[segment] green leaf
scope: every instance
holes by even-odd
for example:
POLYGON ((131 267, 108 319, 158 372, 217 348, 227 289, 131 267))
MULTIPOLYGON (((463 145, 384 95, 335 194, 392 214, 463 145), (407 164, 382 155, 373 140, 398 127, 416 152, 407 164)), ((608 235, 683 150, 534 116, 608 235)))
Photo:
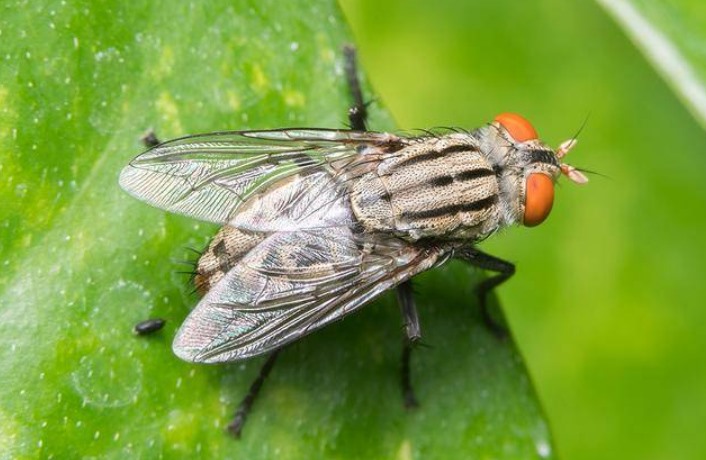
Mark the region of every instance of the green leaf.
MULTIPOLYGON (((398 368, 402 336, 401 323, 393 295, 388 295, 347 320, 318 332, 285 350, 264 388, 239 442, 230 438, 223 429, 258 371, 263 359, 218 366, 193 365, 176 360, 169 346, 177 326, 196 302, 187 277, 177 273, 176 259, 194 259, 186 247, 202 248, 217 228, 148 207, 119 190, 118 171, 141 150, 137 139, 151 126, 163 138, 214 130, 296 126, 343 127, 349 98, 342 74, 341 47, 352 39, 336 5, 329 1, 216 1, 207 3, 125 2, 5 2, 0 19, 0 117, 1 193, 0 364, 0 450, 5 458, 67 458, 79 456, 109 458, 203 457, 210 458, 391 458, 521 458, 554 457, 548 428, 521 360, 512 344, 497 339, 482 326, 472 295, 478 275, 463 266, 449 266, 422 276, 418 287, 425 341, 432 346, 415 352, 412 373, 421 408, 405 412, 400 394, 398 368), (148 317, 167 317, 167 328, 151 337, 137 338, 130 333, 134 323, 148 317)), ((378 129, 391 129, 390 117, 375 103, 370 124, 378 129)))

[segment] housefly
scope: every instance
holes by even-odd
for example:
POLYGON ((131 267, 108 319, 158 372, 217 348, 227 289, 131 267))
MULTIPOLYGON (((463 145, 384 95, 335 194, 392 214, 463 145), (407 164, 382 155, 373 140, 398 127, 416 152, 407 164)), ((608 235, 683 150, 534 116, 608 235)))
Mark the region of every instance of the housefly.
MULTIPOLYGON (((518 114, 504 113, 477 130, 442 130, 417 137, 365 130, 365 110, 355 70, 354 52, 347 48, 347 73, 355 104, 349 113, 352 129, 289 129, 219 132, 190 136, 161 143, 135 158, 121 173, 120 184, 128 193, 159 208, 223 226, 195 265, 195 286, 203 297, 181 326, 172 345, 176 355, 186 361, 210 363, 229 362, 272 353, 229 429, 238 435, 254 397, 281 347, 348 315, 389 289, 397 288, 410 344, 421 336, 409 279, 454 257, 495 273, 478 287, 482 309, 487 320, 485 294, 514 273, 514 265, 477 250, 476 243, 513 224, 536 226, 546 219, 552 207, 555 183, 561 175, 578 184, 588 181, 580 171, 562 162, 563 156, 576 144, 574 138, 553 149, 541 141, 532 125, 518 114)), ((403 354, 403 383, 406 404, 417 404, 409 382, 409 347, 403 354)))

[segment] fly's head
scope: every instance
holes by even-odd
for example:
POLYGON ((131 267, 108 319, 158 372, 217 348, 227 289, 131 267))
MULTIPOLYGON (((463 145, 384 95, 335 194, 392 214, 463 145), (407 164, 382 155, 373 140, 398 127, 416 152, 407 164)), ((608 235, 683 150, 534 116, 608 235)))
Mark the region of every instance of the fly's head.
POLYGON ((501 186, 507 202, 514 202, 510 207, 513 221, 519 221, 524 225, 530 227, 538 225, 547 218, 552 208, 554 197, 554 186, 559 177, 563 175, 574 183, 583 184, 588 181, 587 177, 577 169, 562 162, 562 158, 576 145, 576 138, 569 139, 561 144, 557 149, 553 149, 541 141, 531 123, 521 116, 511 113, 504 113, 497 116, 491 125, 491 130, 504 141, 497 163, 501 176, 501 186))

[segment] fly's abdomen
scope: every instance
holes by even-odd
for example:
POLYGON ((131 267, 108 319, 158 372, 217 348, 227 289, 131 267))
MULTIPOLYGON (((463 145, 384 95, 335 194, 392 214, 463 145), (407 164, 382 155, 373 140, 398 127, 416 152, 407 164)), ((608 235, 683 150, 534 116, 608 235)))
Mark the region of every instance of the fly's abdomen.
POLYGON ((351 198, 354 213, 366 230, 389 232, 410 240, 425 238, 456 239, 474 239, 481 238, 497 229, 499 220, 498 191, 498 181, 492 166, 476 145, 475 140, 466 134, 451 137, 430 138, 394 153, 379 163, 376 169, 365 174, 352 185, 351 198))
POLYGON ((196 266, 194 281, 197 292, 203 296, 209 290, 243 257, 253 248, 265 239, 266 235, 256 232, 245 231, 226 225, 220 229, 200 258, 196 266))

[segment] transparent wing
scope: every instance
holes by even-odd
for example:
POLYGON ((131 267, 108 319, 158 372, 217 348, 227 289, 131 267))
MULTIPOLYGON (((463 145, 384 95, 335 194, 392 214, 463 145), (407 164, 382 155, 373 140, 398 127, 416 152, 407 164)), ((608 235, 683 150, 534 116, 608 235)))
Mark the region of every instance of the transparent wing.
POLYGON ((287 130, 227 132, 191 136, 163 143, 138 156, 120 173, 120 185, 134 196, 162 209, 221 224, 230 222, 242 204, 257 192, 280 180, 293 175, 322 168, 335 169, 336 162, 357 156, 384 150, 393 144, 397 145, 403 140, 389 134, 343 130, 309 129, 291 129, 287 130))
POLYGON ((257 194, 251 197, 248 202, 233 215, 228 225, 245 230, 268 233, 304 229, 321 229, 338 226, 350 226, 355 223, 346 197, 347 191, 345 184, 335 178, 328 171, 316 170, 312 172, 297 174, 268 188, 265 193, 257 194))
POLYGON ((175 354, 188 361, 203 362, 223 362, 241 359, 272 351, 354 311, 376 296, 420 272, 440 263, 443 253, 440 249, 418 248, 396 239, 361 244, 348 227, 330 227, 325 232, 309 230, 275 233, 266 239, 230 270, 222 280, 209 291, 186 320, 176 336, 173 347, 175 354))

